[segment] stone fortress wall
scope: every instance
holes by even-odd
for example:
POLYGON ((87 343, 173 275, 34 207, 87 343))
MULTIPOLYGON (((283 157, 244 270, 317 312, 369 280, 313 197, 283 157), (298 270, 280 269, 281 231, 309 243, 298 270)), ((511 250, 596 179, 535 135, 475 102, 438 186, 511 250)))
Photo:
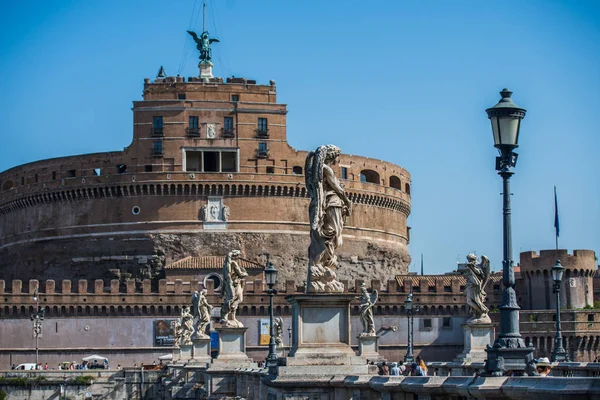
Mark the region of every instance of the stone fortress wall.
MULTIPOLYGON (((213 79, 209 82, 200 82, 194 78, 168 77, 144 82, 144 100, 133 102, 133 141, 122 151, 99 153, 37 161, 12 168, 0 174, 0 270, 4 279, 112 278, 117 277, 156 278, 165 264, 192 255, 223 255, 233 248, 242 248, 248 258, 255 259, 267 251, 275 262, 287 266, 281 272, 284 279, 305 275, 308 242, 307 197, 303 172, 307 152, 294 150, 286 141, 286 105, 276 103, 276 85, 259 85, 243 78, 213 79), (216 205, 221 209, 228 207, 228 217, 221 212, 211 224, 202 213, 203 206, 216 205), (258 126, 261 119, 268 122, 268 128, 258 126)), ((354 204, 354 212, 347 220, 344 235, 345 245, 338 250, 341 263, 338 275, 343 279, 384 279, 407 272, 410 261, 407 245, 409 241, 410 175, 405 169, 391 163, 364 157, 342 154, 336 171, 354 204)))
MULTIPOLYGON (((134 359, 152 359, 169 352, 170 348, 158 347, 152 342, 153 322, 158 319, 172 319, 180 317, 181 306, 190 304, 191 293, 203 287, 201 282, 168 281, 163 278, 157 282, 149 280, 138 282, 133 279, 83 280, 11 281, 0 280, 0 318, 3 322, 3 334, 0 340, 0 363, 8 363, 10 354, 30 359, 32 350, 32 336, 24 333, 32 331, 29 316, 35 312, 34 294, 38 289, 41 305, 46 311, 45 329, 50 329, 41 343, 42 353, 53 359, 88 351, 82 338, 93 337, 96 351, 110 354, 125 363, 134 359), (79 344, 65 347, 64 333, 74 334, 81 339, 79 344)), ((415 304, 420 306, 415 313, 415 350, 428 360, 449 360, 462 351, 462 325, 469 316, 464 297, 465 278, 454 275, 427 276, 399 276, 385 284, 377 279, 366 283, 369 288, 379 290, 380 296, 374 310, 376 330, 381 337, 380 354, 392 360, 401 359, 405 353, 407 328, 404 301, 412 288, 415 304), (393 326, 398 326, 397 332, 389 329, 393 326)), ((600 312, 596 310, 563 310, 561 314, 565 345, 574 361, 590 361, 595 358, 600 344, 600 312)), ((246 282, 245 299, 239 310, 239 318, 248 327, 247 346, 249 355, 257 360, 266 357, 267 346, 259 345, 258 320, 268 318, 268 298, 264 292, 266 286, 262 278, 246 282)), ((536 347, 536 356, 550 356, 553 346, 553 311, 522 311, 520 325, 523 338, 536 347)), ((283 318, 286 329, 291 324, 291 307, 285 300, 286 295, 304 292, 303 281, 288 280, 278 284, 279 293, 274 298, 274 314, 283 318)), ((495 323, 500 322, 497 307, 501 301, 501 276, 495 273, 485 289, 488 294, 486 303, 492 311, 490 315, 495 323)), ((209 303, 218 308, 222 300, 212 281, 206 280, 209 303)), ((358 302, 352 304, 352 339, 360 334, 359 306, 358 302)), ((345 281, 346 292, 355 293, 364 281, 359 279, 351 282, 345 281)), ((289 342, 285 331, 284 344, 289 342)))
POLYGON ((521 276, 523 280, 522 284, 524 291, 522 308, 533 310, 556 309, 556 298, 553 292, 553 282, 551 270, 558 258, 565 269, 561 286, 560 301, 561 308, 582 308, 593 305, 593 280, 596 273, 596 263, 594 250, 574 250, 572 254, 563 249, 557 250, 541 250, 539 254, 533 251, 520 253, 521 276))

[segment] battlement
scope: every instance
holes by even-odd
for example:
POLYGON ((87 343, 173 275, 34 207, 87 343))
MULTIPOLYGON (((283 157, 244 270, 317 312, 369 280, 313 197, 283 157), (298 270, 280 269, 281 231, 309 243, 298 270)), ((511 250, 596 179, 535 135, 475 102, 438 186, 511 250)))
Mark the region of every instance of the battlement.
POLYGON ((542 271, 550 271, 558 258, 565 269, 572 271, 578 271, 582 274, 588 275, 595 272, 596 267, 595 252, 591 250, 574 250, 571 255, 566 249, 560 249, 558 250, 542 250, 538 253, 534 251, 529 251, 520 253, 520 267, 523 272, 542 271))
MULTIPOLYGON (((0 295, 8 294, 17 295, 29 295, 33 296, 36 292, 41 295, 92 295, 177 294, 189 294, 202 289, 207 289, 208 294, 215 294, 214 283, 211 279, 206 281, 207 287, 201 282, 188 282, 178 279, 171 281, 164 279, 159 280, 157 285, 153 285, 151 280, 137 281, 133 279, 120 280, 114 279, 107 281, 102 279, 90 280, 81 279, 76 281, 66 280, 59 281, 49 280, 42 282, 35 280, 31 280, 24 286, 23 280, 12 280, 8 286, 6 281, 0 279, 0 295)), ((363 283, 369 289, 388 294, 409 293, 412 287, 413 293, 448 294, 462 294, 467 279, 459 275, 421 276, 401 275, 392 280, 388 280, 385 288, 380 280, 372 280, 368 282, 358 278, 353 282, 343 281, 346 293, 358 293, 363 283)), ((276 287, 281 294, 305 293, 304 281, 287 280, 279 283, 276 287)), ((248 280, 243 290, 248 293, 263 293, 266 289, 266 284, 262 279, 248 280)), ((490 278, 487 288, 490 293, 499 292, 502 278, 500 274, 493 274, 490 278)))

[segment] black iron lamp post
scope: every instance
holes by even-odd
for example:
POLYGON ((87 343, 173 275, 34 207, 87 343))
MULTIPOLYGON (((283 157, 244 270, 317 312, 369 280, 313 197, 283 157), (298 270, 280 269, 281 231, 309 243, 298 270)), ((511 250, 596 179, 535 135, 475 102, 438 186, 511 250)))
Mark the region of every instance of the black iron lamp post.
POLYGON ((287 330, 288 332, 288 357, 291 351, 292 339, 292 328, 290 325, 287 330))
POLYGON ((516 105, 511 98, 512 92, 504 88, 500 93, 502 98, 495 106, 486 110, 488 117, 491 121, 494 143, 500 154, 496 159, 496 169, 503 180, 503 282, 504 288, 502 300, 500 307, 500 331, 492 347, 487 348, 488 356, 485 369, 487 374, 497 376, 502 375, 505 370, 524 371, 526 359, 532 359, 533 348, 526 346, 519 332, 519 309, 515 289, 515 278, 512 254, 510 187, 510 179, 514 172, 512 170, 516 165, 518 155, 513 151, 518 147, 518 143, 521 121, 526 114, 526 110, 516 105))
POLYGON ((36 353, 36 369, 38 368, 39 362, 39 338, 42 333, 42 323, 45 317, 45 309, 40 309, 39 302, 39 297, 37 289, 34 293, 33 301, 36 301, 36 313, 29 316, 33 324, 33 334, 35 339, 36 353))
POLYGON ((278 357, 276 353, 275 328, 274 325, 273 296, 278 292, 274 287, 277 282, 278 271, 274 266, 272 262, 268 262, 268 266, 265 270, 265 277, 268 288, 267 292, 269 295, 269 302, 270 332, 269 353, 266 359, 266 363, 270 373, 278 364, 278 357))
POLYGON ((556 362, 569 362, 569 357, 563 346, 563 341, 561 332, 560 311, 560 291, 562 279, 565 268, 561 265, 560 260, 557 260, 551 271, 553 280, 554 282, 553 291, 556 295, 556 327, 555 346, 551 356, 551 361, 556 362))
MULTIPOLYGON (((404 360, 406 362, 414 362, 413 346, 414 332, 413 306, 413 295, 412 290, 407 297, 405 301, 405 307, 407 318, 408 325, 407 328, 408 334, 407 347, 407 351, 404 360)), ((415 306, 415 311, 419 311, 419 306, 415 306)))

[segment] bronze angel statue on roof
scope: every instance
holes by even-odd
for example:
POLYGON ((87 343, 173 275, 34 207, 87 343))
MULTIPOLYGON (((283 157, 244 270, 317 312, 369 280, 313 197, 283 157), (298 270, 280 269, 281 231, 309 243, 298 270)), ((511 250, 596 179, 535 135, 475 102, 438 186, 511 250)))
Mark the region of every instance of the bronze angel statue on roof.
POLYGON ((215 38, 210 38, 207 30, 201 33, 200 38, 196 33, 192 31, 187 31, 193 38, 197 46, 197 48, 200 52, 200 60, 203 61, 210 62, 211 58, 211 50, 210 45, 214 42, 221 42, 215 38))
POLYGON ((481 263, 477 265, 477 256, 470 253, 467 257, 467 263, 464 269, 460 271, 467 279, 465 292, 467 303, 470 306, 473 316, 466 322, 471 324, 476 323, 490 323, 491 321, 488 315, 489 309, 484 303, 486 295, 485 288, 489 280, 490 274, 490 260, 484 255, 481 256, 481 263))
POLYGON ((343 284, 337 280, 333 268, 337 267, 337 257, 334 250, 342 244, 342 234, 345 218, 351 214, 352 205, 345 193, 344 188, 335 175, 332 167, 337 163, 341 150, 333 145, 323 145, 308 154, 305 165, 305 178, 307 190, 310 197, 309 211, 310 233, 310 245, 308 250, 309 266, 307 285, 307 291, 322 292, 342 292, 344 288, 343 284))

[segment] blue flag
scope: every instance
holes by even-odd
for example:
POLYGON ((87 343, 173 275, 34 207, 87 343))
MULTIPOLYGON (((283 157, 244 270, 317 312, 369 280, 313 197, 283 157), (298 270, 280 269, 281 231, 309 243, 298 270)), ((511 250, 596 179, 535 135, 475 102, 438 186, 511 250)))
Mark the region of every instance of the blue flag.
POLYGON ((556 186, 554 186, 554 192, 555 212, 555 216, 554 225, 556 232, 556 237, 559 237, 559 223, 558 208, 557 201, 556 186))

